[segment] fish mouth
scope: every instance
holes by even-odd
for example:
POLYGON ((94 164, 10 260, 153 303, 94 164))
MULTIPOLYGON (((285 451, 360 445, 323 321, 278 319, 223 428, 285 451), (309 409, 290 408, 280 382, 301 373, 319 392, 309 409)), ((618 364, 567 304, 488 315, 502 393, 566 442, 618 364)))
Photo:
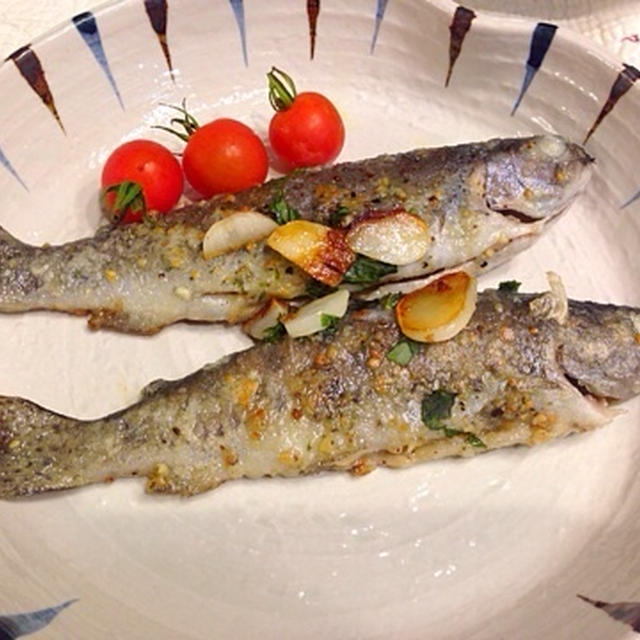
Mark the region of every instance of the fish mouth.
MULTIPOLYGON (((581 171, 579 176, 574 179, 571 184, 566 187, 566 190, 559 202, 547 212, 541 215, 533 209, 527 210, 523 210, 523 208, 517 208, 508 203, 502 206, 493 200, 485 186, 484 202, 487 210, 491 211, 525 224, 541 223, 546 224, 557 218, 567 211, 567 210, 584 191, 591 177, 591 170, 588 168, 581 171)), ((518 182, 524 193, 528 190, 527 186, 518 178, 518 182)))
POLYGON ((575 394, 581 398, 582 406, 594 420, 602 423, 606 423, 624 412, 611 405, 616 403, 616 399, 598 395, 594 393, 582 384, 578 379, 563 371, 562 378, 567 387, 571 389, 575 394))
POLYGON ((546 227, 550 225, 562 216, 572 205, 580 191, 578 191, 565 205, 553 213, 541 218, 537 218, 521 211, 511 208, 493 208, 486 202, 487 209, 523 224, 531 225, 535 224, 546 227))
MULTIPOLYGON (((596 406, 605 409, 612 405, 618 404, 622 400, 628 399, 626 394, 616 393, 618 389, 610 387, 610 381, 606 379, 606 372, 603 372, 603 382, 599 384, 597 380, 581 379, 579 371, 570 371, 564 362, 564 345, 559 345, 556 350, 556 360, 561 376, 565 383, 581 396, 596 406)), ((632 397, 634 390, 627 396, 632 397)))
POLYGON ((511 208, 493 208, 487 199, 485 202, 488 209, 496 213, 498 213, 506 217, 512 218, 524 224, 530 224, 542 222, 546 223, 547 222, 564 212, 566 208, 549 217, 542 218, 537 218, 518 210, 511 208))
POLYGON ((568 384, 584 397, 591 398, 596 398, 599 400, 606 400, 605 398, 601 398, 595 395, 584 385, 576 378, 570 375, 567 371, 563 372, 564 378, 568 384))

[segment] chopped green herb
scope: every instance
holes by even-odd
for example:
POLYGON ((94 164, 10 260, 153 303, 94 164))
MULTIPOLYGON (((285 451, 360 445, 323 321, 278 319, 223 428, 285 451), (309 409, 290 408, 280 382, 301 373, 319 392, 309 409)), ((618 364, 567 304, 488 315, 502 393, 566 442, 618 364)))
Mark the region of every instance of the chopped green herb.
POLYGON ((424 423, 429 429, 436 430, 444 429, 443 419, 444 420, 450 417, 456 394, 445 390, 440 389, 424 396, 421 407, 421 416, 424 423))
POLYGON ((355 284, 370 284, 376 282, 384 276, 397 272, 397 266, 375 260, 364 256, 358 256, 344 275, 344 282, 355 284))
POLYGON ((521 284, 519 281, 513 280, 508 281, 504 281, 499 283, 498 290, 505 292, 517 292, 521 284))
POLYGON ((445 437, 464 436, 465 442, 469 444, 474 447, 481 448, 486 448, 486 446, 482 440, 472 433, 450 428, 445 427, 444 430, 445 437))
POLYGON ((401 339, 386 354, 388 359, 400 365, 405 366, 408 364, 419 349, 419 345, 418 343, 408 339, 401 339))
POLYGON ((396 306, 402 295, 403 294, 397 293, 389 293, 384 296, 380 299, 380 303, 383 309, 390 310, 396 306))
POLYGON ((465 441, 474 447, 482 448, 486 448, 486 444, 479 438, 475 434, 471 433, 466 433, 465 441))
POLYGON ((323 329, 326 334, 331 335, 336 332, 340 318, 329 314, 321 313, 320 316, 320 323, 323 329))
POLYGON ((298 219, 301 217, 297 210, 286 203, 286 202, 281 191, 269 205, 269 210, 273 215, 275 221, 280 225, 286 224, 288 222, 298 219))
POLYGON ((319 298, 329 294, 337 290, 315 279, 311 278, 307 283, 306 287, 306 291, 307 295, 313 298, 319 298))
POLYGON ((264 331, 264 335, 263 340, 269 343, 274 343, 280 340, 286 334, 286 330, 284 326, 280 321, 278 323, 268 328, 264 331))
POLYGON ((348 215, 350 211, 347 207, 343 206, 339 206, 336 210, 331 213, 329 219, 329 226, 334 227, 339 226, 343 219, 348 215))

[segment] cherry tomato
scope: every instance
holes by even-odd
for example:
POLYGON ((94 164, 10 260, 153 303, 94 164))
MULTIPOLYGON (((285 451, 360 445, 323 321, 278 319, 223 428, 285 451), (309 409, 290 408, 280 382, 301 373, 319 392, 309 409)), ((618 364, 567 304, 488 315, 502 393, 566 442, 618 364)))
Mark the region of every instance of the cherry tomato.
POLYGON ((343 147, 345 134, 343 122, 337 110, 330 100, 321 94, 313 92, 303 92, 297 95, 294 83, 288 75, 274 67, 268 75, 270 90, 270 100, 276 111, 270 123, 269 132, 269 139, 274 152, 287 169, 312 166, 329 163, 337 157, 343 147))
POLYGON ((258 136, 247 126, 233 119, 221 118, 197 128, 190 135, 183 153, 182 163, 185 176, 194 189, 206 197, 221 193, 234 193, 263 182, 268 172, 268 158, 264 145, 258 136))
POLYGON ((110 217, 117 216, 118 221, 124 223, 137 222, 141 220, 145 209, 164 213, 172 209, 178 201, 183 191, 183 174, 179 163, 171 152, 165 147, 153 141, 140 139, 124 143, 113 151, 107 160, 103 168, 101 180, 107 212, 110 217), (133 201, 125 206, 123 210, 113 211, 121 192, 117 187, 123 183, 136 183, 141 188, 144 201, 140 207, 140 202, 133 201))

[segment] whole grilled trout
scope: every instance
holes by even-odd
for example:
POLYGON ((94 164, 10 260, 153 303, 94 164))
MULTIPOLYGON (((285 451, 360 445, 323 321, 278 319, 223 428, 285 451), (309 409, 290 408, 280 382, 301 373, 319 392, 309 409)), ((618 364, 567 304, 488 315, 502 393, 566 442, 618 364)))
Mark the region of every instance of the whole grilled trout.
POLYGON ((126 476, 147 476, 147 491, 193 495, 238 477, 291 476, 341 468, 360 475, 379 465, 398 467, 445 456, 471 456, 484 451, 512 445, 532 445, 575 432, 587 431, 608 422, 613 415, 606 404, 630 398, 640 392, 640 309, 572 301, 563 324, 553 318, 550 294, 530 295, 489 291, 480 294, 471 324, 450 341, 422 346, 405 367, 385 356, 401 337, 392 312, 369 306, 349 313, 334 333, 261 344, 177 381, 152 383, 136 405, 97 421, 81 421, 58 415, 20 398, 0 397, 0 496, 4 498, 89 484, 126 476))
POLYGON ((529 245, 581 192, 589 179, 591 158, 578 146, 555 136, 537 136, 528 138, 499 140, 390 155, 314 170, 300 171, 232 196, 217 197, 135 225, 102 227, 93 237, 58 246, 33 247, 21 243, 0 228, 0 313, 45 309, 88 315, 90 327, 149 334, 180 320, 239 323, 254 314, 269 297, 292 299, 304 296, 311 278, 262 242, 205 261, 202 252, 202 239, 209 226, 231 211, 252 210, 267 214, 282 206, 295 209, 301 217, 345 229, 360 218, 378 212, 405 210, 421 217, 427 224, 432 240, 423 260, 398 268, 396 273, 385 277, 383 282, 412 280, 461 265, 471 273, 486 269, 529 245))

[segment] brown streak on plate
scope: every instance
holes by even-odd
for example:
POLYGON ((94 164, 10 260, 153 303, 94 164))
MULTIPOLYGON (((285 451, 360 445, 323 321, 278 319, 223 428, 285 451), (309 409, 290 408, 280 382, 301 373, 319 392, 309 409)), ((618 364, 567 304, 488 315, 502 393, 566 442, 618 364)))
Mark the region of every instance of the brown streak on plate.
POLYGON ((583 145, 587 142, 604 119, 613 109, 618 101, 633 85, 640 77, 640 71, 631 65, 624 64, 624 69, 618 75, 611 89, 607 100, 595 121, 589 130, 584 140, 583 145))
POLYGON ((640 632, 640 602, 623 602, 609 603, 599 600, 595 600, 580 594, 576 594, 579 598, 597 608, 601 609, 606 612, 609 616, 618 621, 628 625, 636 632, 640 632))
POLYGON ((476 15, 473 11, 462 6, 457 6, 450 28, 449 66, 444 87, 448 87, 455 63, 460 53, 464 39, 471 26, 471 24, 476 15))
POLYGON ((66 134, 66 132, 56 108, 54 99, 45 76, 44 70, 38 57, 31 48, 31 45, 27 45, 20 48, 8 56, 7 60, 11 59, 15 64, 21 74, 47 107, 55 118, 63 132, 66 134))
POLYGON ((166 35, 167 31, 168 13, 168 5, 167 0, 144 0, 144 5, 152 27, 157 36, 172 79, 175 83, 175 79, 170 52, 166 35))
POLYGON ((310 48, 310 60, 314 59, 315 48, 317 29, 317 22, 320 9, 320 0, 307 0, 307 11, 309 26, 310 48))

